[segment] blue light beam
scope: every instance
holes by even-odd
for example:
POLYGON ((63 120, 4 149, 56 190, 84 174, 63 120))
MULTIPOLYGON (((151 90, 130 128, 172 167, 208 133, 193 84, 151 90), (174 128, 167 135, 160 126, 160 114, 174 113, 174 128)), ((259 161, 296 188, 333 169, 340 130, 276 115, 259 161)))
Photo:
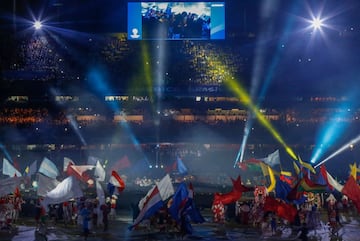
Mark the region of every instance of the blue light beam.
POLYGON ((322 161, 315 165, 314 168, 316 168, 321 165, 328 161, 329 160, 340 154, 346 150, 352 145, 354 145, 360 141, 360 135, 358 135, 358 136, 351 140, 329 156, 322 161))
POLYGON ((330 117, 328 123, 325 124, 319 133, 319 137, 317 141, 317 145, 318 147, 314 149, 310 163, 314 164, 318 162, 320 158, 322 158, 325 153, 339 138, 344 132, 349 123, 344 120, 351 117, 351 114, 349 106, 344 106, 348 104, 344 104, 343 106, 340 106, 334 116, 330 117))

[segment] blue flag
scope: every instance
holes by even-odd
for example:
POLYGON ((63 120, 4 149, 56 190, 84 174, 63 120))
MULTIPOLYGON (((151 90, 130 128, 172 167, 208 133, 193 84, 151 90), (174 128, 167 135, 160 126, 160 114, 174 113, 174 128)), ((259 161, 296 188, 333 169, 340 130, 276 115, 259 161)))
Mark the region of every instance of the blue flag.
POLYGON ((174 195, 173 196, 172 202, 169 208, 169 212, 172 218, 179 223, 181 220, 181 216, 183 215, 183 211, 185 210, 189 195, 188 190, 185 183, 183 181, 178 187, 174 195))
POLYGON ((178 172, 181 174, 185 175, 189 172, 188 171, 182 160, 178 155, 177 158, 177 164, 178 172))

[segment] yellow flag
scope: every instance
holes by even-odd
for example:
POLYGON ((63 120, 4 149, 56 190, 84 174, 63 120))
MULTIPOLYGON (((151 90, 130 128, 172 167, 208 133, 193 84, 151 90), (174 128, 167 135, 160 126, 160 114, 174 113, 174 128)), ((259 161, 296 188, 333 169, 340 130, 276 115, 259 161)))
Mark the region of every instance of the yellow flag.
POLYGON ((297 159, 299 159, 300 165, 301 165, 306 168, 310 170, 312 173, 316 174, 316 172, 312 165, 308 163, 302 161, 300 157, 297 159))
POLYGON ((297 164, 293 161, 293 163, 294 169, 296 174, 299 175, 300 171, 300 169, 297 164))
POLYGON ((271 182, 269 187, 267 187, 267 191, 270 192, 274 190, 276 185, 276 181, 272 168, 271 169, 269 165, 268 167, 268 171, 270 178, 270 182, 271 182))
POLYGON ((264 176, 268 176, 269 174, 268 169, 268 165, 265 164, 261 162, 260 165, 262 172, 264 176))
POLYGON ((289 171, 281 171, 281 175, 288 176, 292 176, 292 173, 289 171))

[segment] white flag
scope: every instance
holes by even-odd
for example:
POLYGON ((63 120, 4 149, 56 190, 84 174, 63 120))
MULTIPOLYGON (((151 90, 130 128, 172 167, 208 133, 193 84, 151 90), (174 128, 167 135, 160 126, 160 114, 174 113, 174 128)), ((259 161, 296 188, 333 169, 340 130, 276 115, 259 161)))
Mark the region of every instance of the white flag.
POLYGON ((55 188, 46 194, 43 201, 43 205, 46 206, 49 204, 56 204, 68 201, 73 198, 79 198, 83 196, 83 191, 81 190, 79 182, 77 181, 75 177, 71 176, 69 176, 60 183, 58 184, 56 188, 55 188))
POLYGON ((99 203, 100 206, 104 204, 105 204, 105 196, 104 191, 100 183, 98 182, 100 181, 96 181, 96 188, 97 196, 99 203))
POLYGON ((265 163, 272 167, 278 164, 280 164, 280 159, 279 150, 276 150, 276 151, 268 155, 266 158, 262 159, 265 163))
POLYGON ((167 174, 156 184, 160 193, 161 197, 163 201, 167 199, 174 194, 174 188, 171 181, 169 174, 167 174))
POLYGON ((36 175, 37 185, 38 183, 37 191, 37 195, 41 197, 47 196, 46 195, 47 193, 57 187, 57 186, 60 182, 53 178, 51 178, 42 174, 43 173, 37 173, 36 175))
POLYGON ((95 168, 94 174, 97 180, 100 181, 104 181, 105 179, 106 173, 103 167, 99 161, 97 161, 95 168))

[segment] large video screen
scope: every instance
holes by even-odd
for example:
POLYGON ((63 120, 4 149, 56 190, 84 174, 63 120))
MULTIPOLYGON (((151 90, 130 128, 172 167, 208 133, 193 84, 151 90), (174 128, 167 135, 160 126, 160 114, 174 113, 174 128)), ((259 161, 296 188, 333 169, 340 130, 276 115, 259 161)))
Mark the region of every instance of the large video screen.
POLYGON ((128 2, 128 40, 183 40, 187 39, 196 40, 212 40, 225 38, 225 6, 224 2, 128 2))

